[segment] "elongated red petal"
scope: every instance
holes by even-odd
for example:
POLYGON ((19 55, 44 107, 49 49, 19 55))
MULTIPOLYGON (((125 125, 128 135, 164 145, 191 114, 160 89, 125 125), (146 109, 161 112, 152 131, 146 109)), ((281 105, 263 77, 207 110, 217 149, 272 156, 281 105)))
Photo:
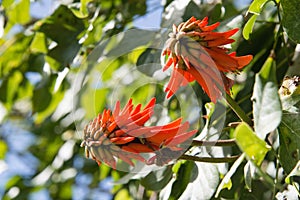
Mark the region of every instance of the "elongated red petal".
POLYGON ((193 131, 181 133, 181 134, 175 136, 175 137, 167 139, 165 142, 165 145, 168 146, 174 146, 180 144, 181 144, 192 137, 194 135, 197 133, 197 130, 193 130, 193 131))

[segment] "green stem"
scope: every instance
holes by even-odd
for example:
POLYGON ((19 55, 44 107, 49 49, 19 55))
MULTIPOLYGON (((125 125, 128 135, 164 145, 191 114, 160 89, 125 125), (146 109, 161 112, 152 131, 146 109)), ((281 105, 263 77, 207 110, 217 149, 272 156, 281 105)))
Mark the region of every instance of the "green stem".
POLYGON ((200 157, 189 155, 185 155, 185 154, 179 157, 179 159, 194 161, 199 162, 216 163, 226 163, 233 162, 238 159, 240 155, 225 157, 214 158, 212 157, 200 157))
POLYGON ((236 145, 235 139, 227 139, 229 140, 224 140, 210 141, 194 140, 192 142, 191 146, 232 146, 236 145))
POLYGON ((226 99, 227 103, 240 119, 245 122, 251 126, 252 126, 252 121, 241 108, 232 98, 229 94, 226 93, 226 99))

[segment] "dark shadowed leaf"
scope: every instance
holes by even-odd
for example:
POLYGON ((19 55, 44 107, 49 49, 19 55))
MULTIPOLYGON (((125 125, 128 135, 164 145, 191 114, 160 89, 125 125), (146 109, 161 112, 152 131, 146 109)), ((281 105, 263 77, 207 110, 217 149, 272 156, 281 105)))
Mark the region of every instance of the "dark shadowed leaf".
POLYGON ((300 43, 300 33, 299 35, 300 29, 299 12, 300 8, 300 4, 298 0, 281 0, 280 2, 282 6, 283 11, 283 15, 282 19, 283 21, 283 25, 286 29, 286 31, 289 37, 297 43, 300 43))
POLYGON ((147 189, 156 191, 160 190, 168 184, 168 183, 171 179, 173 174, 171 166, 168 166, 165 168, 154 171, 150 173, 145 177, 141 179, 141 184, 147 189))
POLYGON ((159 70, 161 68, 160 61, 161 51, 156 49, 151 48, 147 48, 139 57, 136 64, 139 71, 147 75, 148 76, 152 77, 155 71, 159 70))
POLYGON ((300 123, 299 125, 300 117, 300 113, 296 113, 284 112, 283 115, 281 124, 279 126, 280 151, 279 158, 280 158, 280 162, 286 173, 290 173, 300 159, 300 123))

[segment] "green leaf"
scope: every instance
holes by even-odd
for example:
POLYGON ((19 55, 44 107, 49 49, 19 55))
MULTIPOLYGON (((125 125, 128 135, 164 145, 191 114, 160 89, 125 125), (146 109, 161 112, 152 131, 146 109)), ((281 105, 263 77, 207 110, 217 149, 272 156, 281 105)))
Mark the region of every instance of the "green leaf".
POLYGON ((161 53, 159 50, 151 48, 147 48, 139 57, 136 64, 139 71, 147 75, 148 76, 152 77, 155 71, 161 69, 160 59, 161 53))
POLYGON ((118 57, 122 55, 130 53, 133 50, 138 47, 146 45, 153 41, 156 34, 154 31, 151 31, 139 29, 132 29, 125 32, 121 33, 120 33, 110 38, 113 39, 118 39, 119 41, 114 46, 107 54, 108 57, 118 57))
POLYGON ((141 179, 141 183, 146 189, 156 191, 160 190, 168 184, 168 183, 171 179, 173 174, 172 171, 172 169, 169 165, 168 167, 154 171, 153 171, 150 173, 145 177, 141 179))
POLYGON ((40 87, 36 89, 35 89, 33 93, 32 99, 33 107, 34 112, 40 112, 46 109, 49 105, 51 101, 52 97, 51 93, 48 89, 47 87, 40 87))
POLYGON ((245 157, 245 153, 243 153, 233 164, 229 170, 223 178, 217 189, 215 196, 216 199, 219 195, 222 189, 227 188, 228 188, 228 184, 230 186, 229 189, 230 189, 232 184, 231 179, 231 178, 235 173, 240 165, 243 161, 245 157))
POLYGON ((0 86, 0 90, 2 95, 0 95, 0 100, 7 104, 5 104, 7 108, 11 108, 16 97, 18 90, 18 88, 23 79, 23 77, 22 73, 18 71, 14 71, 10 76, 3 80, 3 81, 0 86))
POLYGON ((185 7, 185 11, 182 17, 184 21, 189 19, 190 17, 194 16, 196 18, 201 18, 201 14, 199 6, 193 1, 189 1, 188 5, 185 7))
POLYGON ((88 8, 87 10, 88 3, 92 2, 94 0, 81 0, 80 3, 81 1, 80 11, 82 15, 82 17, 87 17, 88 15, 88 8))
POLYGON ((217 165, 209 163, 202 163, 196 162, 190 178, 189 183, 182 194, 179 198, 180 199, 190 199, 190 197, 197 197, 197 199, 210 199, 213 195, 219 183, 219 174, 218 170, 217 165))
POLYGON ((8 147, 6 143, 2 140, 0 140, 0 159, 4 159, 7 151, 8 149, 8 147))
POLYGON ((289 184, 291 184, 292 180, 291 180, 293 176, 299 176, 300 178, 300 160, 299 160, 296 165, 286 178, 285 177, 285 182, 289 184))
POLYGON ((279 156, 279 160, 282 166, 286 173, 290 173, 300 159, 300 123, 299 125, 300 117, 300 112, 296 113, 284 112, 283 114, 282 121, 278 128, 279 132, 280 147, 279 156))
POLYGON ((42 32, 48 37, 57 42, 57 43, 66 44, 71 43, 69 42, 73 40, 84 30, 85 26, 83 20, 76 17, 73 13, 68 7, 64 5, 60 5, 51 16, 41 21, 38 21, 35 25, 34 30, 41 32, 42 32))
POLYGON ((248 12, 255 14, 255 15, 259 15, 261 13, 263 6, 270 0, 254 0, 249 7, 248 12))
POLYGON ((21 0, 17 3, 13 4, 9 3, 6 4, 10 5, 11 4, 11 6, 10 8, 5 11, 7 11, 7 15, 9 18, 9 23, 15 24, 16 23, 23 24, 21 25, 28 23, 30 20, 30 15, 29 11, 30 7, 30 0, 21 0))
POLYGON ((102 98, 106 96, 107 96, 108 91, 109 90, 105 88, 97 89, 92 88, 90 89, 86 89, 83 96, 81 100, 83 108, 85 108, 85 113, 86 111, 85 118, 90 119, 94 118, 99 112, 101 112, 104 107, 106 102, 106 98, 102 98))
POLYGON ((73 60, 79 50, 81 46, 78 41, 79 34, 85 29, 84 20, 79 18, 75 16, 71 10, 65 5, 60 5, 51 16, 43 20, 36 23, 34 29, 35 30, 43 33, 49 38, 58 43, 54 48, 50 49, 48 55, 56 60, 61 63, 62 66, 68 66, 73 60))
POLYGON ((271 148, 271 147, 267 145, 265 141, 262 140, 258 137, 256 135, 253 131, 249 125, 244 122, 242 122, 235 130, 233 135, 236 140, 236 142, 241 150, 245 153, 248 158, 248 159, 252 160, 255 164, 259 166, 262 162, 263 161, 266 154, 271 148))
POLYGON ((30 48, 32 52, 37 53, 47 53, 48 51, 47 45, 46 42, 46 38, 44 34, 45 33, 36 32, 32 42, 31 43, 30 48))
POLYGON ((283 14, 282 18, 283 24, 289 37, 297 43, 300 43, 300 33, 299 35, 300 30, 300 26, 299 15, 300 5, 298 0, 281 0, 281 2, 280 2, 282 6, 283 14))
POLYGON ((171 200, 175 199, 178 199, 180 196, 184 191, 191 180, 191 177, 194 172, 195 174, 196 167, 194 162, 188 161, 186 162, 181 164, 179 169, 177 173, 176 174, 176 180, 173 182, 171 192, 169 197, 167 198, 171 200))
POLYGON ((50 75, 52 76, 46 78, 41 82, 39 84, 34 91, 32 99, 33 106, 33 110, 37 113, 35 117, 35 121, 36 123, 40 123, 47 117, 53 113, 64 96, 65 90, 65 85, 66 85, 65 81, 62 82, 62 86, 59 87, 57 91, 54 91, 54 87, 57 80, 57 75, 50 75))
POLYGON ((279 124, 281 120, 282 114, 281 103, 279 98, 277 86, 276 81, 276 71, 275 73, 276 67, 273 58, 269 57, 258 74, 256 74, 255 81, 252 98, 253 102, 253 107, 254 127, 255 131, 261 139, 264 139, 268 133, 276 129, 279 124))
POLYGON ((248 40, 250 35, 252 32, 257 16, 258 15, 252 15, 254 16, 250 16, 252 17, 248 20, 243 29, 243 33, 242 31, 243 37, 247 40, 248 40))

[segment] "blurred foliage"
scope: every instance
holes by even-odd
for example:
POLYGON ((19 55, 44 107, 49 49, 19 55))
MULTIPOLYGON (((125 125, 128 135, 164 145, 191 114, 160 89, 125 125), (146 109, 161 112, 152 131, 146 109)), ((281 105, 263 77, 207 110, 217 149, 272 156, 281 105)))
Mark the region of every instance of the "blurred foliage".
POLYGON ((300 36, 298 14, 300 4, 295 0, 255 0, 247 3, 239 1, 188 1, 170 0, 161 2, 154 0, 92 0, 70 1, 65 5, 56 0, 49 4, 41 0, 32 1, 26 0, 1 0, 0 9, 0 199, 168 199, 292 199, 299 194, 300 127, 299 80, 295 78, 287 84, 285 77, 287 71, 300 71, 294 63, 300 63, 298 54, 300 36), (80 145, 84 125, 105 108, 110 108, 120 99, 122 106, 131 97, 135 103, 144 103, 155 96, 158 104, 151 124, 162 124, 180 117, 190 122, 192 128, 200 129, 197 139, 213 140, 235 138, 238 144, 232 147, 194 147, 189 150, 194 154, 201 157, 224 157, 228 155, 243 155, 233 163, 205 163, 181 160, 159 169, 135 174, 113 170, 105 165, 98 166, 94 161, 85 158, 84 150, 80 145), (173 23, 177 24, 192 17, 202 18, 208 15, 210 24, 220 21, 221 25, 217 30, 224 31, 233 28, 240 28, 240 32, 234 36, 235 42, 231 47, 240 55, 252 54, 255 58, 239 75, 234 76, 235 84, 232 89, 233 96, 242 109, 254 120, 254 128, 242 123, 238 127, 226 125, 239 121, 236 115, 221 101, 215 105, 211 103, 198 84, 194 83, 178 91, 179 95, 165 101, 164 86, 168 79, 168 73, 161 73, 161 50, 173 23), (160 27, 148 27, 145 19, 143 27, 135 27, 137 21, 158 10, 163 12, 148 19, 160 21, 160 27), (43 18, 33 17, 33 6, 49 5, 43 18))

